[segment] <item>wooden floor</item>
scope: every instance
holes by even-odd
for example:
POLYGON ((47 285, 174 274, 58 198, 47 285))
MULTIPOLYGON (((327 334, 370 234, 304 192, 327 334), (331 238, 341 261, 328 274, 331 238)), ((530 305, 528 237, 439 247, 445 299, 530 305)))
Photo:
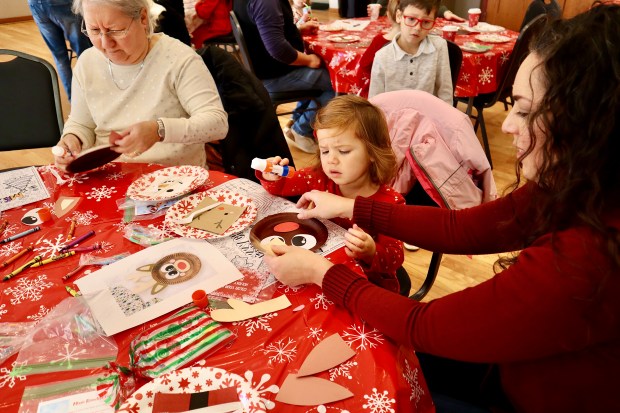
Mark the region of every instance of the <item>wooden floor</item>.
MULTIPOLYGON (((492 276, 492 264, 498 257, 494 255, 487 255, 470 257, 453 255, 444 255, 436 282, 424 302, 479 283, 492 276)), ((514 180, 514 162, 515 152, 511 144, 512 137, 501 133, 501 123, 507 114, 501 105, 485 110, 485 115, 494 165, 493 173, 500 193, 514 180)), ((53 63, 51 55, 39 33, 33 21, 0 24, 0 49, 14 49, 41 57, 53 63)), ((32 150, 0 152, 0 169, 21 166, 47 164, 54 160, 48 148, 32 150)), ((412 292, 416 291, 424 279, 431 256, 430 252, 421 250, 416 252, 405 252, 405 266, 412 280, 412 292)), ((335 20, 339 17, 334 9, 327 11, 312 11, 321 21, 335 20)), ((297 166, 307 165, 310 160, 309 155, 291 148, 297 166)), ((66 119, 70 106, 63 89, 62 91, 63 111, 66 119)), ((287 118, 281 117, 281 124, 286 123, 287 118)))

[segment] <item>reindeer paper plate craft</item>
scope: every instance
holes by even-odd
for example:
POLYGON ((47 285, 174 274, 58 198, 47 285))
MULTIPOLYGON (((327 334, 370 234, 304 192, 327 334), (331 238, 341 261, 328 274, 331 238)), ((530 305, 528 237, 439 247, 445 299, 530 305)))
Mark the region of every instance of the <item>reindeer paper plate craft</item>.
POLYGON ((316 251, 324 244, 328 237, 328 231, 324 224, 317 219, 303 220, 298 219, 296 213, 280 213, 265 217, 254 226, 250 233, 250 238, 253 245, 258 249, 267 253, 271 253, 271 245, 283 245, 298 246, 312 251, 316 251))
POLYGON ((111 292, 124 314, 128 316, 140 311, 161 301, 156 295, 161 292, 168 286, 182 283, 191 279, 197 275, 201 267, 201 261, 195 254, 181 253, 168 254, 153 264, 147 264, 137 268, 136 272, 125 277, 131 286, 117 285, 111 288, 111 292))

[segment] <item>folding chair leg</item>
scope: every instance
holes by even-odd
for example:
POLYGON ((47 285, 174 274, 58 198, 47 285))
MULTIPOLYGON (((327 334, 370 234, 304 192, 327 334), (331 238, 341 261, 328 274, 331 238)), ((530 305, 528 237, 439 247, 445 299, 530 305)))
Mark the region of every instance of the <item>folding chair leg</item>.
POLYGON ((480 121, 481 134, 483 142, 484 150, 492 170, 493 167, 488 139, 485 122, 482 113, 482 111, 480 111, 478 118, 480 121))
POLYGON ((414 300, 419 301, 423 299, 427 294, 430 290, 436 278, 440 265, 443 253, 433 252, 426 279, 423 284, 418 290, 418 291, 409 297, 414 300))

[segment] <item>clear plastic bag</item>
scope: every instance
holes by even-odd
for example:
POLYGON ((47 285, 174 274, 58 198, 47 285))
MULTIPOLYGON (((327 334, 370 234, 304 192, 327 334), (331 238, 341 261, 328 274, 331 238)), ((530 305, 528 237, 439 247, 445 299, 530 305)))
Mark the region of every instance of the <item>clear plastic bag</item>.
POLYGON ((0 323, 0 364, 4 363, 11 356, 19 351, 27 337, 28 334, 32 329, 36 322, 7 322, 3 323, 0 323))
POLYGON ((159 229, 151 227, 145 227, 135 224, 128 224, 124 230, 124 237, 133 242, 145 247, 155 245, 172 239, 171 237, 167 237, 163 231, 159 229))
POLYGON ((89 369, 103 366, 109 361, 116 359, 118 349, 114 340, 105 336, 103 331, 94 318, 86 302, 80 297, 69 297, 61 302, 42 319, 31 331, 25 339, 16 361, 12 375, 26 375, 59 371, 89 369))

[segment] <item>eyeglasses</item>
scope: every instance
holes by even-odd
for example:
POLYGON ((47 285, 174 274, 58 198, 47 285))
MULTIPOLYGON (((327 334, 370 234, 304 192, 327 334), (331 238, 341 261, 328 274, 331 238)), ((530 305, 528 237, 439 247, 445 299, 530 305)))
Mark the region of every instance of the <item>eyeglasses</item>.
POLYGON ((403 21, 405 25, 410 27, 414 27, 418 24, 420 24, 420 27, 425 30, 429 30, 432 29, 435 24, 435 20, 427 19, 423 19, 412 16, 403 15, 403 21))
POLYGON ((129 25, 126 29, 122 30, 110 30, 103 32, 99 29, 87 29, 83 20, 82 25, 81 32, 88 37, 92 39, 98 37, 101 39, 103 36, 107 36, 109 38, 120 39, 125 37, 130 29, 132 24, 135 19, 132 19, 129 25))

